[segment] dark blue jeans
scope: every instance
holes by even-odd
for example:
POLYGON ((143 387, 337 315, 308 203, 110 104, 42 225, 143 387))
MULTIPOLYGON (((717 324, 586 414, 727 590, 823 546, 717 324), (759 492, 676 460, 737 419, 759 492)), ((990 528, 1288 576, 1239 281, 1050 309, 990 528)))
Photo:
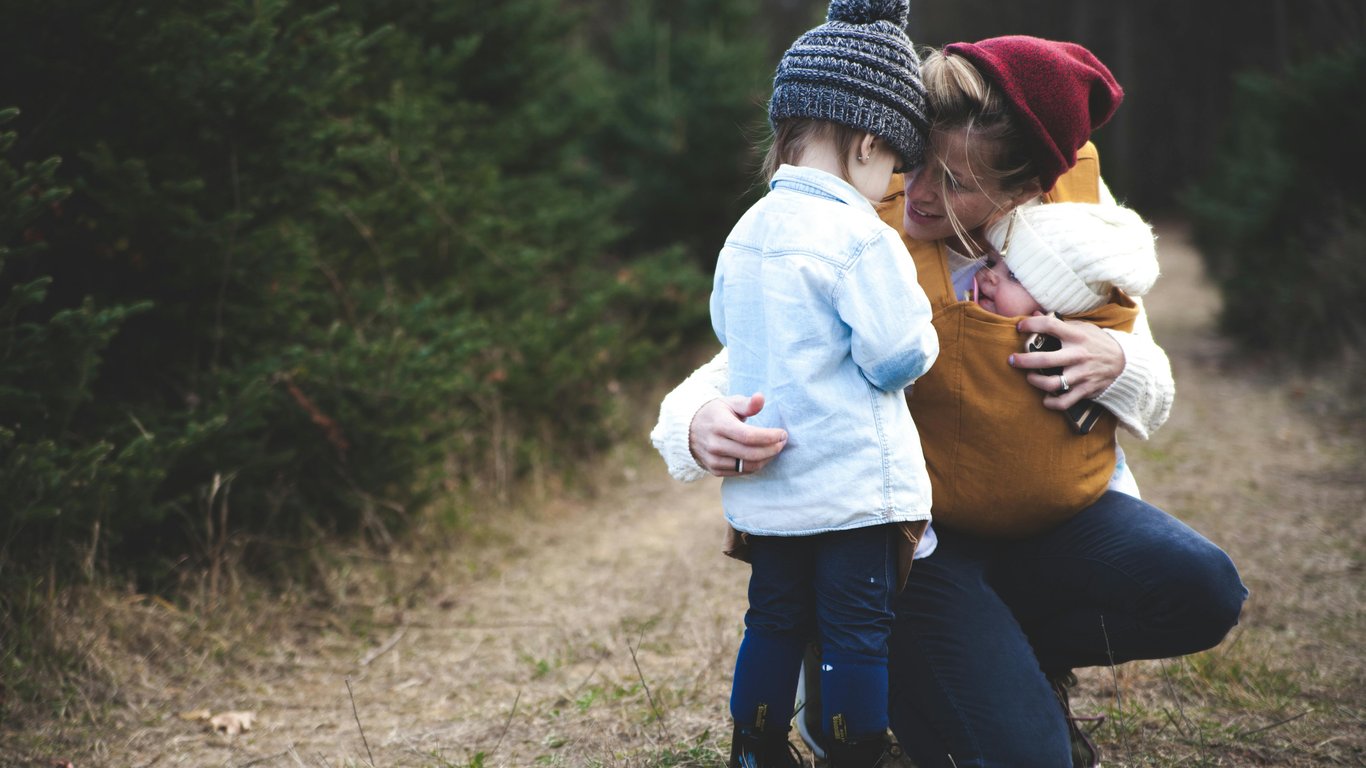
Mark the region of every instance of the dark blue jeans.
POLYGON ((831 732, 833 716, 838 715, 850 741, 884 733, 887 727, 888 675, 888 640, 893 624, 892 604, 897 578, 896 549, 890 526, 881 525, 804 537, 750 537, 749 542, 752 568, 745 635, 738 655, 731 699, 732 715, 741 726, 756 725, 755 711, 763 706, 761 729, 786 729, 791 718, 798 673, 806 645, 813 636, 819 638, 824 651, 821 676, 824 731, 831 732))
POLYGON ((1212 648, 1235 626, 1247 593, 1229 556, 1195 531, 1159 509, 1124 494, 1111 491, 1079 515, 1047 533, 1022 541, 987 540, 937 528, 938 550, 914 564, 906 590, 897 598, 890 654, 890 716, 892 729, 919 768, 993 766, 1056 768, 1071 765, 1067 726, 1047 678, 1074 668, 1177 656, 1212 648))

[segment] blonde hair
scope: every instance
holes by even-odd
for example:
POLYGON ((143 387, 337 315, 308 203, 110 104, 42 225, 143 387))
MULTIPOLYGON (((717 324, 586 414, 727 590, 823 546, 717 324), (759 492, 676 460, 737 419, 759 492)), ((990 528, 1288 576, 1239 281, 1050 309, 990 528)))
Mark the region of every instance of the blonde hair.
POLYGON ((848 157, 867 132, 840 124, 823 120, 800 118, 779 121, 775 126, 771 142, 763 161, 761 171, 765 184, 769 182, 782 164, 795 164, 807 148, 820 142, 831 142, 838 150, 842 178, 846 181, 850 180, 848 157))
MULTIPOLYGON (((1002 213, 1015 207, 1018 194, 1040 175, 1029 155, 1027 141, 1009 102, 967 59, 931 49, 925 56, 921 71, 928 94, 930 112, 933 117, 930 146, 935 147, 934 138, 960 132, 963 136, 970 172, 974 181, 1002 213), (989 187, 1003 196, 995 197, 989 187)), ((941 177, 941 196, 950 201, 951 182, 957 182, 949 172, 946 158, 937 156, 931 148, 925 162, 937 164, 941 177)), ((979 249, 950 205, 945 205, 946 214, 958 238, 973 251, 979 249)))

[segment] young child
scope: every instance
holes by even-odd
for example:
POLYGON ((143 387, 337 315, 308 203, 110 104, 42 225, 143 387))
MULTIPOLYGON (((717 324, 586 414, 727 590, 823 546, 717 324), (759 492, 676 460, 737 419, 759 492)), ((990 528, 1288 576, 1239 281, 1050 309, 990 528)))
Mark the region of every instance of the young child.
POLYGON ((720 253, 711 301, 712 327, 729 352, 731 393, 766 392, 768 405, 751 422, 787 430, 787 448, 759 474, 745 474, 742 461, 721 486, 726 519, 741 534, 752 568, 745 633, 736 662, 730 709, 735 723, 730 766, 798 766, 787 742, 798 672, 806 643, 816 636, 822 645, 822 718, 835 768, 871 768, 891 761, 887 730, 887 640, 892 623, 891 601, 903 580, 897 556, 922 533, 930 511, 929 478, 902 391, 931 366, 939 350, 928 303, 899 234, 879 219, 870 200, 881 199, 895 169, 920 161, 926 125, 918 59, 906 34, 908 0, 835 1, 825 23, 797 38, 778 65, 768 114, 775 133, 766 163, 770 192, 739 219, 720 253))
MULTIPOLYGON (((1025 341, 1014 326, 1021 317, 1050 312, 1120 330, 1130 329, 1139 310, 1132 300, 1146 293, 1160 274, 1151 229, 1134 211, 1114 204, 1054 203, 1019 207, 990 227, 985 235, 991 248, 972 282, 958 322, 940 329, 943 348, 934 375, 918 383, 910 405, 920 430, 957 430, 959 439, 931 441, 924 451, 932 480, 935 524, 998 537, 1028 535, 1066 519, 1097 500, 1124 465, 1115 440, 1117 420, 1105 411, 1088 434, 1077 434, 1063 414, 1042 407, 1037 390, 1005 362, 1025 341)), ((1067 383, 1059 376, 1059 393, 1067 390, 1067 383)))

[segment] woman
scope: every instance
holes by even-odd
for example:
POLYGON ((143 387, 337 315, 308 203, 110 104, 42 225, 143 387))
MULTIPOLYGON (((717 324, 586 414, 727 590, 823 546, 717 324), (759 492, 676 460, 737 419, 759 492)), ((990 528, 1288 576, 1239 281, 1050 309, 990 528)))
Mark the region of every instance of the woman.
MULTIPOLYGON (((1045 533, 1012 540, 975 536, 938 524, 924 537, 906 587, 896 601, 890 663, 890 725, 918 767, 1097 765, 1098 755, 1067 715, 1065 682, 1076 667, 1187 654, 1215 646, 1235 624, 1247 593, 1226 554, 1168 514, 1141 501, 1121 455, 1110 489, 1099 501, 1045 533)), ((1123 95, 1107 68, 1080 46, 1017 36, 949 46, 927 57, 922 70, 934 115, 933 159, 909 174, 881 208, 900 226, 936 310, 955 301, 941 285, 974 269, 983 231, 995 218, 1019 205, 1062 200, 1114 202, 1100 180, 1090 133, 1109 119, 1123 95)), ((1058 411, 1089 398, 1109 409, 1126 428, 1143 439, 1166 420, 1174 390, 1165 355, 1153 342, 1142 314, 1130 335, 1042 316, 1022 320, 1021 333, 1046 332, 1063 340, 1060 351, 1013 355, 1011 360, 1043 394, 1044 405, 1058 411), (1062 374, 1044 375, 1037 370, 1057 367, 1062 374)), ((725 351, 665 397, 652 439, 678 479, 757 473, 784 448, 783 431, 749 427, 742 422, 763 408, 762 394, 728 396, 725 351)))

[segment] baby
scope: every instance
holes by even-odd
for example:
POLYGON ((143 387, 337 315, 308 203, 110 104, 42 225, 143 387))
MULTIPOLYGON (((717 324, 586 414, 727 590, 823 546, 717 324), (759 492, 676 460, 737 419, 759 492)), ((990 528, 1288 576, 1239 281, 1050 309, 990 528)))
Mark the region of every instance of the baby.
POLYGON ((1108 488, 1121 458, 1116 441, 1117 419, 1099 406, 1090 407, 1097 420, 1085 431, 1041 405, 1039 392, 1005 362, 1010 354, 1022 351, 1023 338, 1015 326, 1021 317, 1047 312, 1121 331, 1131 330, 1139 312, 1134 299, 1150 290, 1159 273, 1152 230, 1135 212, 1114 204, 1057 203, 1019 207, 988 229, 989 252, 953 322, 937 320, 942 346, 933 374, 918 381, 909 403, 919 431, 939 436, 923 446, 931 480, 935 525, 996 537, 1028 536, 1065 520, 1096 501, 1108 488))

